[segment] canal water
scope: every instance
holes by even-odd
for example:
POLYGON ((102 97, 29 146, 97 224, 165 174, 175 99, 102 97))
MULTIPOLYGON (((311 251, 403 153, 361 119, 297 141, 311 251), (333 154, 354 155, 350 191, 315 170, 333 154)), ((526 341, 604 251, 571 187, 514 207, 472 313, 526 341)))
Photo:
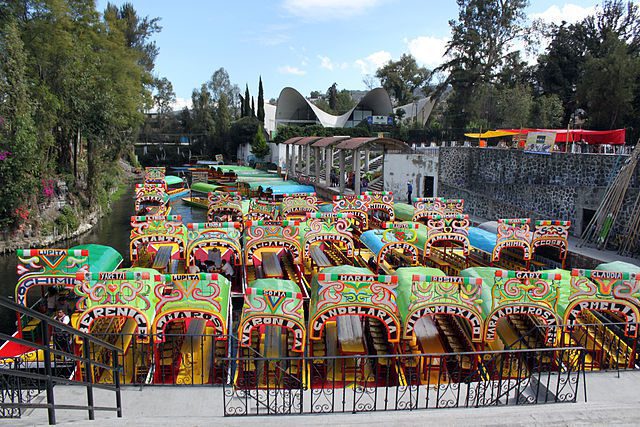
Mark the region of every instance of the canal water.
MULTIPOLYGON (((134 183, 131 183, 122 197, 113 203, 111 212, 98 221, 97 225, 89 232, 75 239, 59 242, 52 246, 56 248, 67 248, 75 245, 93 243, 111 246, 117 250, 124 257, 123 266, 129 266, 129 252, 130 220, 134 212, 134 183)), ((15 287, 17 280, 16 270, 17 258, 14 254, 0 255, 0 296, 14 296, 15 287)), ((181 215, 183 223, 206 221, 206 211, 202 209, 192 209, 177 198, 172 203, 171 214, 181 215)), ((0 311, 0 331, 9 333, 15 330, 15 319, 11 313, 0 311)))

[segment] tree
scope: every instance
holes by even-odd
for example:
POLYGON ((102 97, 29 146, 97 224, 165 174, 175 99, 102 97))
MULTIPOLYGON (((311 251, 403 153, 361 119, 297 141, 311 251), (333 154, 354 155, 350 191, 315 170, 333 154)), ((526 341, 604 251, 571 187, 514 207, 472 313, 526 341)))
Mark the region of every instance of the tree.
POLYGON ((217 103, 221 96, 224 95, 226 96, 228 102, 232 97, 232 87, 229 75, 227 71, 222 67, 214 72, 211 78, 207 83, 207 87, 211 95, 211 98, 214 103, 217 103))
POLYGON ((250 94, 248 87, 248 83, 245 88, 244 103, 243 116, 246 117, 252 116, 251 115, 250 94))
MULTIPOLYGON (((227 155, 232 154, 231 150, 231 146, 229 142, 229 134, 231 123, 231 115, 229 110, 227 94, 221 93, 217 103, 215 124, 216 138, 218 142, 218 145, 227 155)), ((220 154, 216 152, 211 154, 220 154)))
POLYGON ((156 80, 155 84, 156 92, 154 95, 154 103, 157 109, 157 111, 160 115, 165 116, 173 111, 173 106, 176 101, 176 96, 171 82, 165 77, 157 79, 156 80))
POLYGON ((568 120, 569 116, 576 108, 576 103, 575 91, 583 69, 586 58, 586 31, 582 23, 570 24, 562 23, 561 25, 552 27, 551 32, 551 40, 544 54, 539 56, 536 74, 537 81, 542 93, 550 95, 554 94, 558 96, 562 104, 564 112, 564 122, 568 120))
POLYGON ((259 80, 258 97, 257 116, 258 120, 260 120, 263 124, 264 122, 265 117, 264 102, 264 94, 262 81, 260 75, 259 80))
POLYGON ((159 52, 159 48, 150 39, 154 34, 160 32, 162 28, 159 24, 160 18, 157 18, 139 17, 135 9, 131 3, 123 3, 119 9, 115 4, 108 3, 104 14, 106 23, 111 26, 111 31, 117 29, 124 37, 125 43, 127 47, 136 51, 139 53, 139 62, 149 74, 153 70, 155 60, 159 52))
POLYGON ((418 89, 422 88, 428 84, 432 73, 427 69, 423 67, 419 67, 414 57, 409 54, 403 54, 398 61, 390 61, 382 67, 376 71, 375 77, 380 80, 382 87, 386 89, 395 101, 395 105, 402 105, 410 103, 414 98, 414 92, 418 89))
POLYGON ((337 93, 335 106, 334 113, 338 115, 344 114, 356 105, 356 103, 353 99, 350 92, 345 89, 343 89, 337 93))
POLYGON ((602 57, 598 58, 589 56, 585 62, 584 73, 577 87, 577 96, 580 103, 586 109, 589 116, 589 125, 597 129, 612 129, 622 126, 634 115, 633 106, 634 96, 638 90, 638 80, 640 76, 640 61, 638 57, 629 55, 627 45, 621 40, 609 38, 601 48, 609 51, 602 57))
POLYGON ((260 122, 256 118, 250 117, 244 117, 231 123, 230 131, 231 149, 237 151, 237 147, 242 144, 248 143, 252 143, 258 129, 260 122))
POLYGON ((497 123, 493 123, 496 127, 517 129, 529 126, 533 102, 530 87, 520 84, 518 84, 513 87, 507 87, 503 88, 497 92, 497 123))
POLYGON ((337 101, 337 84, 334 82, 329 88, 327 91, 327 95, 329 108, 330 110, 334 110, 336 109, 337 101))
POLYGON ((321 97, 321 93, 319 91, 315 90, 310 92, 310 98, 315 99, 319 98, 321 97))
POLYGON ((252 117, 256 117, 255 106, 255 104, 253 96, 251 98, 251 115, 252 117))
POLYGON ((368 90, 371 90, 380 86, 380 84, 379 80, 375 77, 369 74, 363 76, 362 82, 368 90))
POLYGON ((26 68, 27 58, 24 51, 17 25, 9 22, 0 32, 0 95, 0 143, 0 176, 5 185, 0 185, 0 225, 8 225, 20 218, 17 209, 27 205, 36 181, 37 161, 36 132, 32 115, 32 106, 29 100, 26 68))
POLYGON ((529 122, 534 127, 552 129, 562 126, 563 122, 564 109, 561 101, 558 95, 554 94, 545 94, 534 99, 531 112, 532 116, 529 122))
POLYGON ((485 84, 493 84, 500 69, 511 50, 511 46, 518 40, 524 40, 528 32, 525 26, 526 18, 524 10, 528 4, 528 0, 503 0, 499 2, 482 0, 457 0, 459 10, 458 19, 449 21, 452 33, 451 39, 448 43, 445 55, 451 59, 435 69, 434 72, 446 72, 449 76, 437 88, 436 95, 440 94, 451 85, 454 92, 447 100, 451 124, 458 136, 463 133, 470 119, 469 108, 476 99, 475 90, 485 84))
POLYGON ((252 153, 257 157, 255 158, 262 160, 270 154, 270 149, 267 143, 264 135, 264 131, 261 124, 260 124, 255 135, 251 148, 252 153))

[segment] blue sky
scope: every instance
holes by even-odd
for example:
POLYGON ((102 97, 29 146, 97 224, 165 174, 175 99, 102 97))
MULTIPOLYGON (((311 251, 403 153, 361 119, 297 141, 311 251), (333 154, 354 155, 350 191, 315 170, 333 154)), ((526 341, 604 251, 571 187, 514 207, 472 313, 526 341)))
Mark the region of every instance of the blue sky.
MULTIPOLYGON (((390 59, 398 59, 403 52, 412 53, 422 65, 432 68, 440 63, 449 32, 448 20, 458 16, 455 0, 257 0, 253 1, 185 0, 179 2, 164 0, 130 0, 140 15, 161 18, 162 31, 155 38, 160 50, 155 73, 172 81, 178 99, 177 107, 183 106, 190 98, 192 90, 207 80, 217 68, 224 67, 229 73, 232 81, 243 89, 247 82, 253 96, 257 96, 258 76, 262 75, 266 99, 276 98, 283 87, 292 85, 306 95, 312 90, 325 91, 335 81, 340 89, 364 89, 363 76, 375 74, 376 68, 390 59)), ((552 0, 532 0, 526 14, 533 18, 541 18, 548 22, 575 21, 593 11, 597 0, 556 1, 552 0)), ((103 10, 107 1, 98 0, 98 9, 103 10)), ((122 0, 111 1, 121 5, 122 0)))

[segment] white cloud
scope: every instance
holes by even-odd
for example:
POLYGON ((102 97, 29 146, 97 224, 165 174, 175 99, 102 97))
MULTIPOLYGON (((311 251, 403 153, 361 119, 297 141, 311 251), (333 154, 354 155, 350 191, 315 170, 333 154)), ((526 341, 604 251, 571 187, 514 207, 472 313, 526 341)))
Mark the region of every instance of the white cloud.
POLYGON ((342 18, 346 18, 366 13, 368 9, 372 8, 380 4, 381 0, 283 0, 282 7, 291 14, 302 18, 314 20, 320 20, 342 18))
POLYGON ((289 74, 293 75, 302 76, 306 74, 306 71, 300 69, 298 68, 287 65, 278 68, 278 71, 283 74, 289 74))
POLYGON ((374 72, 386 63, 392 59, 391 55, 389 52, 382 50, 383 51, 378 51, 371 54, 365 58, 356 60, 355 64, 360 70, 362 74, 370 74, 374 72))
POLYGON ((318 55, 318 59, 320 59, 320 66, 331 71, 333 70, 335 65, 333 63, 330 58, 326 56, 318 55))
POLYGON ((428 36, 420 36, 409 40, 405 40, 410 54, 416 58, 417 62, 430 68, 434 68, 443 63, 446 47, 447 39, 428 36))
POLYGON ((530 16, 532 20, 539 19, 547 23, 552 23, 559 24, 563 21, 570 23, 578 22, 595 12, 595 6, 584 7, 570 3, 565 4, 560 6, 556 5, 551 6, 543 12, 531 14, 530 16))

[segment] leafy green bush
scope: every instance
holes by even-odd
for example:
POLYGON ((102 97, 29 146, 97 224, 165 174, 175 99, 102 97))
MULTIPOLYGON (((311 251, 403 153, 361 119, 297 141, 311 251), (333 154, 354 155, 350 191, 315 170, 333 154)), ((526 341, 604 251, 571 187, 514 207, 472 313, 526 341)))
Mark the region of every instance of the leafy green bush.
POLYGON ((56 217, 55 223, 60 233, 68 231, 71 232, 75 231, 79 227, 80 223, 79 219, 72 207, 66 204, 62 209, 57 219, 56 217))

